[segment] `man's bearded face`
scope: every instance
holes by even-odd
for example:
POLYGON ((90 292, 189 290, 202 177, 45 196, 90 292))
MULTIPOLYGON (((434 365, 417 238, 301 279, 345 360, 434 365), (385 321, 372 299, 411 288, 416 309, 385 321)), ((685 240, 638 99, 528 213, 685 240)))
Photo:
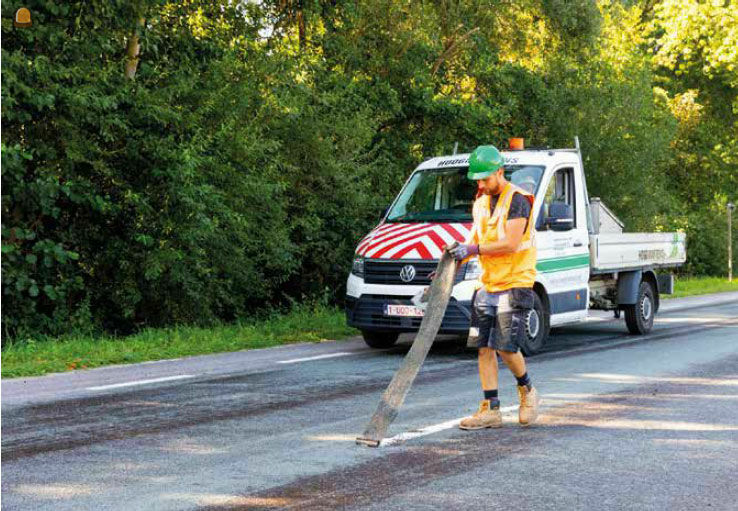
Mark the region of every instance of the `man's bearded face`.
POLYGON ((499 192, 503 170, 499 169, 498 171, 485 179, 477 180, 478 190, 487 195, 495 195, 499 194, 499 192))

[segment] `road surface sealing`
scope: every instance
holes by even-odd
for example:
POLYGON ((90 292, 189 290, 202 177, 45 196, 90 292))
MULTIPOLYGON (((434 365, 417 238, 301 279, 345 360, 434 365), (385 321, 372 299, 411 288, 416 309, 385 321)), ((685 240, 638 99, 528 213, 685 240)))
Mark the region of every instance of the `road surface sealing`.
MULTIPOLYGON (((529 372, 543 395, 545 408, 536 427, 519 428, 514 409, 504 415, 504 428, 467 432, 453 427, 373 450, 353 444, 409 346, 409 339, 389 351, 373 351, 356 340, 235 353, 2 382, 2 509, 65 510, 382 509, 735 509, 738 493, 735 477, 738 461, 738 299, 720 301, 683 302, 692 308, 669 307, 659 315, 653 333, 644 338, 626 336, 623 321, 602 320, 554 331, 547 352, 530 359, 529 372), (183 379, 149 383, 144 382, 178 375, 183 379)), ((460 351, 452 340, 434 345, 388 437, 459 419, 475 410, 479 399, 475 351, 460 351)), ((514 379, 503 371, 499 385, 503 408, 517 404, 514 379)))

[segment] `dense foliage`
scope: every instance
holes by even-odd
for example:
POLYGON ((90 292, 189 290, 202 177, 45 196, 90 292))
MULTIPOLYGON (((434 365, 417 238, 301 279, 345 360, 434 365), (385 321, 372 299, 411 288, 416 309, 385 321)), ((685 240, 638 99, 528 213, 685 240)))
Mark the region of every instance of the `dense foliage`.
POLYGON ((89 329, 128 332, 144 325, 230 321, 263 307, 316 298, 339 302, 355 243, 376 219, 414 165, 428 157, 449 152, 457 140, 463 151, 485 142, 501 145, 509 135, 525 136, 536 145, 569 146, 575 134, 581 137, 591 194, 602 196, 631 229, 686 230, 689 238, 689 272, 720 275, 726 265, 725 203, 738 200, 738 8, 729 2, 578 0, 441 0, 430 2, 387 0, 269 0, 261 2, 54 0, 26 1, 34 19, 32 28, 12 27, 13 3, 2 4, 2 316, 6 337, 89 329))

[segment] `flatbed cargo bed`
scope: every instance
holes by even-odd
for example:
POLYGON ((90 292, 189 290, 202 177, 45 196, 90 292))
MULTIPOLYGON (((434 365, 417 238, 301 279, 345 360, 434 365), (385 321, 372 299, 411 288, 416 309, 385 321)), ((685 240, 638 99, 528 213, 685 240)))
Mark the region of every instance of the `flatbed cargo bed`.
POLYGON ((604 233, 590 236, 590 267, 592 273, 605 273, 638 269, 646 267, 655 268, 676 267, 686 262, 686 237, 684 233, 671 232, 669 233, 604 233))

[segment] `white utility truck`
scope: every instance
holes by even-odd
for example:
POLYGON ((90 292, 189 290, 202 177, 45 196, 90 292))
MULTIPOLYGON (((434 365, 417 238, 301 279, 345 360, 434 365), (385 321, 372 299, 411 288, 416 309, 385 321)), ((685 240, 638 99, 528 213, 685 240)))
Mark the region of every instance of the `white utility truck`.
MULTIPOLYGON (((667 270, 686 261, 685 237, 683 233, 623 233, 623 223, 598 199, 588 197, 579 144, 575 139, 575 149, 525 149, 504 151, 506 179, 536 195, 532 216, 536 222, 537 268, 535 308, 527 315, 527 338, 522 349, 527 355, 542 350, 551 327, 584 321, 590 309, 614 310, 617 318, 623 310, 628 330, 633 334, 644 334, 650 330, 659 307, 659 295, 673 293, 673 277, 667 270)), ((417 331, 424 309, 413 305, 412 298, 430 284, 429 274, 435 269, 445 244, 467 241, 472 225, 471 211, 478 184, 467 179, 468 153, 428 159, 415 169, 390 207, 384 213, 379 224, 359 242, 347 284, 346 308, 347 322, 361 331, 366 342, 370 347, 385 348, 392 346, 400 333, 417 331)), ((473 258, 457 272, 451 299, 439 333, 466 335, 471 316, 471 299, 480 275, 480 264, 473 258)))

